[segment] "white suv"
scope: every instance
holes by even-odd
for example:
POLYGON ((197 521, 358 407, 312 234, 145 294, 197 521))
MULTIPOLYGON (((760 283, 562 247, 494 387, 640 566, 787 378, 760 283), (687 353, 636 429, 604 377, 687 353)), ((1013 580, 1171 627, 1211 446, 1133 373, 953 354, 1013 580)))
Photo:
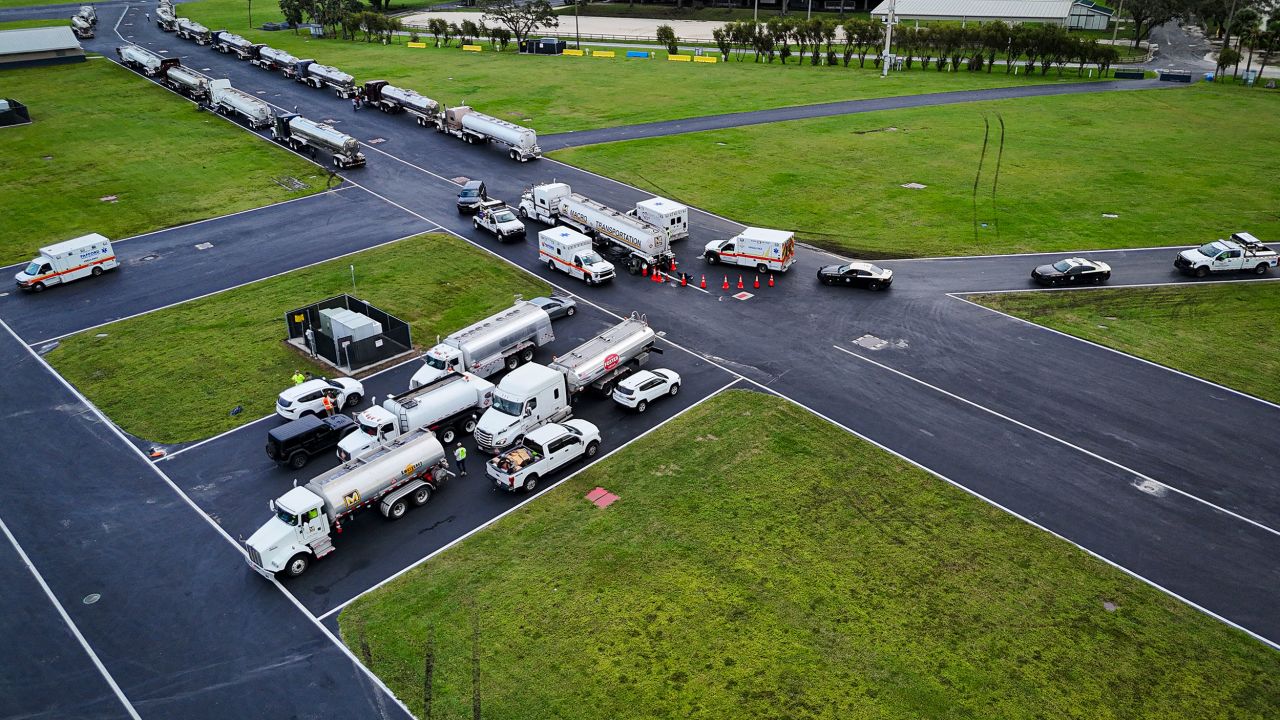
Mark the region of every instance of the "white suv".
POLYGON ((490 460, 486 466, 487 474, 499 488, 513 492, 520 489, 531 493, 536 487, 539 479, 578 458, 592 458, 597 454, 601 437, 596 426, 584 420, 572 419, 562 424, 550 423, 538 428, 526 435, 521 445, 490 460))
POLYGON ((623 406, 644 413, 651 402, 666 395, 675 396, 679 392, 680 376, 670 369, 656 369, 651 371, 643 370, 632 374, 618 383, 612 394, 614 401, 623 406))
POLYGON ((345 378, 332 379, 314 379, 286 389, 279 394, 276 409, 277 414, 284 418, 292 420, 308 415, 325 416, 323 398, 327 395, 330 399, 335 413, 358 404, 363 395, 363 384, 353 378, 345 378))

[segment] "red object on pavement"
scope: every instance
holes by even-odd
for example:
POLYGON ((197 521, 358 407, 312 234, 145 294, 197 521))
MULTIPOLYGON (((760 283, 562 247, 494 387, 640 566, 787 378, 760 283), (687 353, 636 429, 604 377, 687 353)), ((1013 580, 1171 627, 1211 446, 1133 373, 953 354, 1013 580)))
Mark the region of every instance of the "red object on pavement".
POLYGON ((742 289, 744 288, 744 284, 742 275, 741 274, 737 283, 737 289, 741 290, 742 289))
POLYGON ((754 280, 754 286, 753 284, 754 289, 759 289, 760 287, 760 282, 757 274, 754 280))
POLYGON ((701 277, 700 288, 702 289, 706 289, 707 285, 706 284, 706 280, 705 275, 704 273, 701 277))
POLYGON ((647 277, 648 277, 648 266, 643 264, 642 269, 642 276, 647 277))
POLYGON ((723 286, 722 290, 728 290, 730 289, 730 285, 728 280, 727 275, 724 277, 723 286))
POLYGON ((770 274, 768 280, 768 287, 774 287, 774 279, 772 274, 770 274))

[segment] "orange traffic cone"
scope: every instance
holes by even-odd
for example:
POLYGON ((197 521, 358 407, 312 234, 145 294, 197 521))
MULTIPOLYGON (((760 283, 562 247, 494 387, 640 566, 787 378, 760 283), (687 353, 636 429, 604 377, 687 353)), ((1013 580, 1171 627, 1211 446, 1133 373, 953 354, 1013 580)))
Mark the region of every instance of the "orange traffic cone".
POLYGON ((742 289, 744 288, 744 284, 742 275, 741 274, 737 283, 737 289, 741 290, 742 289))
POLYGON ((754 289, 759 289, 760 287, 760 282, 758 276, 759 275, 756 275, 754 280, 754 284, 753 285, 754 289))
POLYGON ((655 272, 653 274, 655 278, 657 283, 661 283, 665 282, 665 277, 662 272, 655 268, 655 272))
POLYGON ((680 283, 681 287, 687 287, 688 283, 687 282, 687 274, 681 273, 680 279, 680 283))
POLYGON ((701 277, 700 288, 705 290, 707 286, 706 281, 705 275, 704 273, 701 277))
POLYGON ((670 271, 673 273, 677 271, 677 265, 676 261, 673 256, 670 263, 670 271))
POLYGON ((768 287, 774 287, 774 279, 772 274, 770 274, 768 278, 768 287))
POLYGON ((648 277, 648 268, 647 264, 642 266, 642 276, 647 277, 648 277))
POLYGON ((727 276, 727 274, 724 278, 723 285, 722 289, 726 291, 730 289, 730 285, 727 276))

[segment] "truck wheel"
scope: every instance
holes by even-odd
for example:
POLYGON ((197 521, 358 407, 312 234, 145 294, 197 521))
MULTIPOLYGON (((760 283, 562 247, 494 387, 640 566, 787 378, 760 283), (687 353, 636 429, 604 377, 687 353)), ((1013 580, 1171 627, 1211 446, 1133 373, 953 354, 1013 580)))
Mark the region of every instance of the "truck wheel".
POLYGON ((284 574, 290 578, 295 578, 303 574, 309 566, 309 558, 306 554, 300 553, 290 559, 283 569, 284 574))
POLYGON ((519 161, 518 153, 514 150, 510 150, 512 151, 509 151, 509 155, 510 159, 519 161))
POLYGON ((361 402, 362 396, 357 392, 348 395, 343 406, 349 408, 353 407, 361 402))
POLYGON ((536 487, 538 479, 538 475, 536 473, 528 476, 524 482, 522 487, 526 493, 530 493, 534 491, 536 487))
POLYGON ((519 364, 519 358, 514 354, 505 358, 504 363, 507 370, 514 370, 519 364))
POLYGON ((471 434, 475 429, 476 425, 476 421, 474 417, 467 419, 462 426, 464 434, 471 434))
POLYGON ((521 363, 528 363, 533 359, 534 353, 531 348, 527 348, 522 350, 520 354, 520 359, 521 363))
POLYGON ((585 457, 590 458, 594 457, 598 453, 599 447, 599 443, 593 441, 586 446, 585 453, 585 457))
MULTIPOLYGON (((92 276, 96 277, 102 274, 103 270, 101 266, 95 266, 91 272, 92 276)), ((1264 268, 1267 266, 1259 266, 1264 268)), ((1261 274, 1261 272, 1258 273, 1261 274)))
POLYGON ((44 291, 46 287, 43 282, 36 282, 31 288, 33 292, 39 293, 44 291))
POLYGON ((640 400, 636 407, 636 411, 639 413, 644 413, 647 409, 648 404, 646 400, 640 400))
POLYGON ((556 270, 556 266, 554 260, 548 260, 548 261, 547 265, 549 270, 554 272, 556 270))
POLYGON ((1196 269, 1194 274, 1197 278, 1201 278, 1206 277, 1209 273, 1209 268, 1206 266, 1201 266, 1196 269))
POLYGON ((1261 263, 1256 266, 1254 270, 1255 274, 1260 275, 1266 275, 1269 269, 1269 265, 1265 263, 1261 263))
POLYGON ((756 266, 757 271, 761 274, 768 274, 768 269, 767 264, 761 263, 756 266))
POLYGON ((302 469, 307 464, 309 457, 307 453, 301 449, 293 453, 289 458, 289 465, 295 469, 302 469))
POLYGON ((428 486, 424 486, 417 489, 411 496, 412 502, 416 507, 420 507, 426 504, 430 501, 432 494, 432 489, 428 486))
POLYGON ((473 228, 479 231, 480 227, 478 220, 473 218, 473 228))
POLYGON ((442 445, 447 445, 451 443, 455 440, 456 434, 454 427, 446 427, 440 431, 439 440, 442 445))
POLYGON ((403 517, 407 510, 407 504, 403 498, 394 502, 387 511, 387 517, 392 520, 397 520, 403 517))
POLYGON ((518 213, 521 219, 524 220, 528 219, 528 215, 525 209, 522 207, 518 209, 518 213))

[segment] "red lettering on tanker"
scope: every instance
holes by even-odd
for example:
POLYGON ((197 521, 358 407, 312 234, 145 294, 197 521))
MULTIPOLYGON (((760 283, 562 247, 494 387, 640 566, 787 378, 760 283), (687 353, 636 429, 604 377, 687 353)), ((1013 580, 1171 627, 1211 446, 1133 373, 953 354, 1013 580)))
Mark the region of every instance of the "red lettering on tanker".
POLYGON ((616 354, 609 354, 604 360, 604 369, 607 371, 611 371, 617 368, 619 361, 619 356, 616 354))

